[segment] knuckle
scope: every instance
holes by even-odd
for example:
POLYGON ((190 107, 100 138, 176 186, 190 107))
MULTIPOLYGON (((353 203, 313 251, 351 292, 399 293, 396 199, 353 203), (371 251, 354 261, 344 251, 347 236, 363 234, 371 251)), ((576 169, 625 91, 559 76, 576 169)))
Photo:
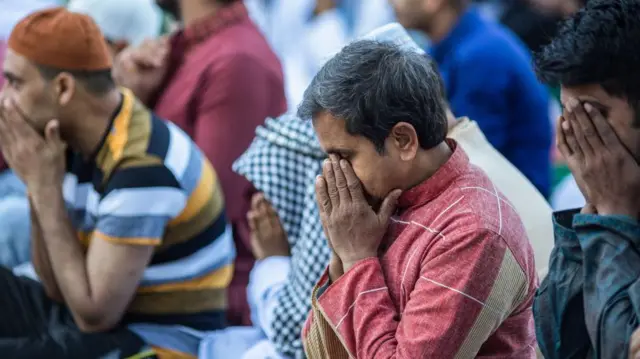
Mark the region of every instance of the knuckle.
POLYGON ((330 204, 331 202, 327 199, 325 199, 322 201, 322 205, 325 209, 329 209, 330 208, 330 204))
POLYGON ((344 189, 348 188, 348 186, 346 182, 340 180, 338 181, 337 181, 336 185, 338 189, 344 189))
POLYGON ((355 190, 359 190, 360 188, 360 183, 356 182, 351 182, 353 183, 348 184, 348 188, 355 191, 355 190))

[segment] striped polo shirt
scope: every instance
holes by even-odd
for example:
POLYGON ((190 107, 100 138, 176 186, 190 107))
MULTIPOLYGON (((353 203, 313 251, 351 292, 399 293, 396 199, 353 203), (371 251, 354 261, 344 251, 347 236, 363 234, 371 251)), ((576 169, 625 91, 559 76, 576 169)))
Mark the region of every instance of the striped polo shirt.
POLYGON ((95 240, 104 240, 125 245, 154 245, 156 250, 125 316, 125 323, 137 323, 176 324, 202 330, 214 330, 224 326, 226 302, 226 289, 232 277, 235 249, 230 228, 225 218, 223 197, 216 174, 208 161, 187 135, 174 125, 158 118, 135 99, 130 90, 122 89, 122 105, 114 117, 111 127, 93 156, 87 159, 78 154, 69 153, 68 170, 64 182, 64 196, 72 222, 85 249, 95 240))

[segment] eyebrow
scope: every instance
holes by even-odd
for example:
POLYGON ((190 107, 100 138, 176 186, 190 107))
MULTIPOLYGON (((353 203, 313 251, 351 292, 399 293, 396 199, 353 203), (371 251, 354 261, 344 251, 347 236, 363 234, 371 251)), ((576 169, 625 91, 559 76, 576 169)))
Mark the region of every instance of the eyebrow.
POLYGON ((329 155, 333 154, 337 155, 342 158, 347 157, 348 157, 353 154, 353 151, 345 149, 335 148, 331 148, 326 150, 326 153, 329 155))
POLYGON ((23 82, 23 79, 10 72, 5 70, 4 72, 3 70, 3 76, 10 81, 15 82, 23 82))

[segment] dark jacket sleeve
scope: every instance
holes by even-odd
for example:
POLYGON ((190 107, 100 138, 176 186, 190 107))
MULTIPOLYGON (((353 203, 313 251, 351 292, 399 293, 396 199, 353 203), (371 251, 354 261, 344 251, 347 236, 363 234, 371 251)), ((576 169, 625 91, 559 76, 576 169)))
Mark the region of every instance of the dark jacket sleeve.
POLYGON ((583 273, 583 289, 586 326, 594 349, 595 357, 602 359, 627 358, 631 336, 639 324, 640 306, 640 225, 637 220, 623 216, 576 215, 572 224, 577 234, 582 249, 584 266, 583 273))
POLYGON ((554 216, 555 246, 551 255, 548 274, 542 283, 536 296, 533 307, 535 320, 537 340, 541 351, 546 359, 582 359, 586 358, 591 348, 584 318, 583 293, 583 278, 582 274, 583 266, 581 248, 576 234, 571 228, 572 219, 577 210, 558 212, 554 216))

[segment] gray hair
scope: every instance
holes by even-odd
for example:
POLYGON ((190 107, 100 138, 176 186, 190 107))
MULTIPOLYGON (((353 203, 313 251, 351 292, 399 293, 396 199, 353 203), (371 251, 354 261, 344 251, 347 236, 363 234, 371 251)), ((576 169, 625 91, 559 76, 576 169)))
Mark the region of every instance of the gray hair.
POLYGON ((379 152, 383 153, 385 141, 393 127, 400 122, 410 123, 416 130, 420 146, 425 149, 433 148, 445 139, 447 131, 446 103, 444 87, 441 78, 433 61, 427 56, 391 43, 368 40, 360 40, 347 46, 325 64, 314 78, 304 94, 304 98, 298 109, 298 116, 304 119, 310 119, 323 112, 327 112, 338 119, 346 121, 346 129, 350 134, 363 136, 371 141, 379 152))

